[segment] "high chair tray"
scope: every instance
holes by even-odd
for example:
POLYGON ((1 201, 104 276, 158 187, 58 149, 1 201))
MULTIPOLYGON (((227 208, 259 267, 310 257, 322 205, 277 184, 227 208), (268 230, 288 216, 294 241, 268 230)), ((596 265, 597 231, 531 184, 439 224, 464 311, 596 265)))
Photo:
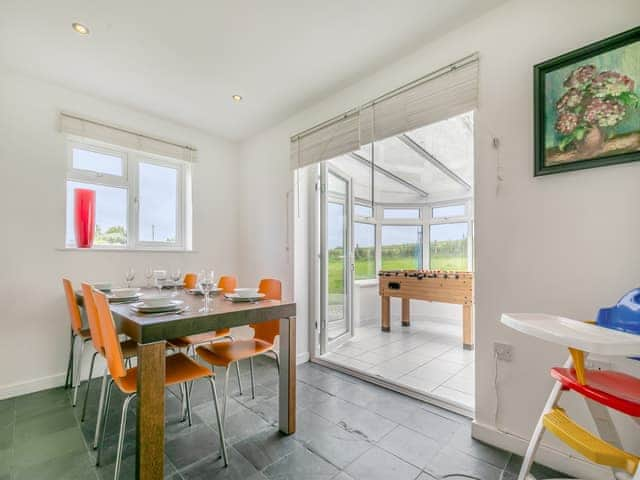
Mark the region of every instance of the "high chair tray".
POLYGON ((640 336, 598 326, 593 324, 553 315, 536 313, 504 313, 501 318, 502 323, 522 333, 529 335, 554 343, 592 353, 610 356, 640 356, 640 336))

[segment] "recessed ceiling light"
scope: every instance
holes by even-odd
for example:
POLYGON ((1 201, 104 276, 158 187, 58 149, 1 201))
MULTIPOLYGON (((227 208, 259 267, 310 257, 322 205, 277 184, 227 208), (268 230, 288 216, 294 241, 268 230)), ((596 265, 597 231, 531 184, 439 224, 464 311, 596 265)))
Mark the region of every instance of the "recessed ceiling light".
POLYGON ((83 35, 88 35, 89 33, 89 28, 81 23, 75 22, 73 24, 72 22, 72 27, 76 33, 83 35))
POLYGON ((232 96, 232 99, 237 102, 238 102, 242 101, 243 97, 240 95, 236 94, 232 96))

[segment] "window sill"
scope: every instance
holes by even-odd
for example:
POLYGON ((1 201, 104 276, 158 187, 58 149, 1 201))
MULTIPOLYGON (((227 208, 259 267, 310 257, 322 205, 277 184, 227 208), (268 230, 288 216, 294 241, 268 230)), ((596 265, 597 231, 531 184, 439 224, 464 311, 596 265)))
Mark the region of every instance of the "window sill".
POLYGON ((75 247, 61 247, 54 250, 68 252, 76 251, 99 252, 106 252, 113 253, 111 252, 142 253, 198 253, 198 251, 189 249, 169 248, 126 248, 104 247, 81 248, 75 247))

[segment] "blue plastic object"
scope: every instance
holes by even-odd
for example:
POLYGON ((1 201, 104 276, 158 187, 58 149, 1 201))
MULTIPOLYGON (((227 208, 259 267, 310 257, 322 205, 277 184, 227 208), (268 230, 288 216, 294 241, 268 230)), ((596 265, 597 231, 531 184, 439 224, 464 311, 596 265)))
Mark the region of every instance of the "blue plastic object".
POLYGON ((640 288, 636 288, 623 296, 615 306, 600 309, 596 319, 596 324, 603 327, 623 331, 628 333, 640 335, 640 288))

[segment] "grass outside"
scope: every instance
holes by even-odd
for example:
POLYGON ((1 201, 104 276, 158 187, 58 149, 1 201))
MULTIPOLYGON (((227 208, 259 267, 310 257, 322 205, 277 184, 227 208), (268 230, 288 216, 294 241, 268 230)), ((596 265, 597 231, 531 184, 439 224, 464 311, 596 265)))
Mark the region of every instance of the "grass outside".
MULTIPOLYGON (((336 258, 330 258, 328 265, 328 288, 330 294, 339 294, 344 293, 344 268, 342 259, 336 258)), ((461 256, 434 255, 431 259, 431 264, 430 268, 434 270, 444 270, 467 271, 467 257, 461 256)), ((417 264, 415 256, 408 256, 385 258, 382 263, 382 270, 388 270, 417 269, 417 264)), ((375 278, 377 273, 374 260, 371 258, 356 258, 355 265, 355 280, 375 278)))

